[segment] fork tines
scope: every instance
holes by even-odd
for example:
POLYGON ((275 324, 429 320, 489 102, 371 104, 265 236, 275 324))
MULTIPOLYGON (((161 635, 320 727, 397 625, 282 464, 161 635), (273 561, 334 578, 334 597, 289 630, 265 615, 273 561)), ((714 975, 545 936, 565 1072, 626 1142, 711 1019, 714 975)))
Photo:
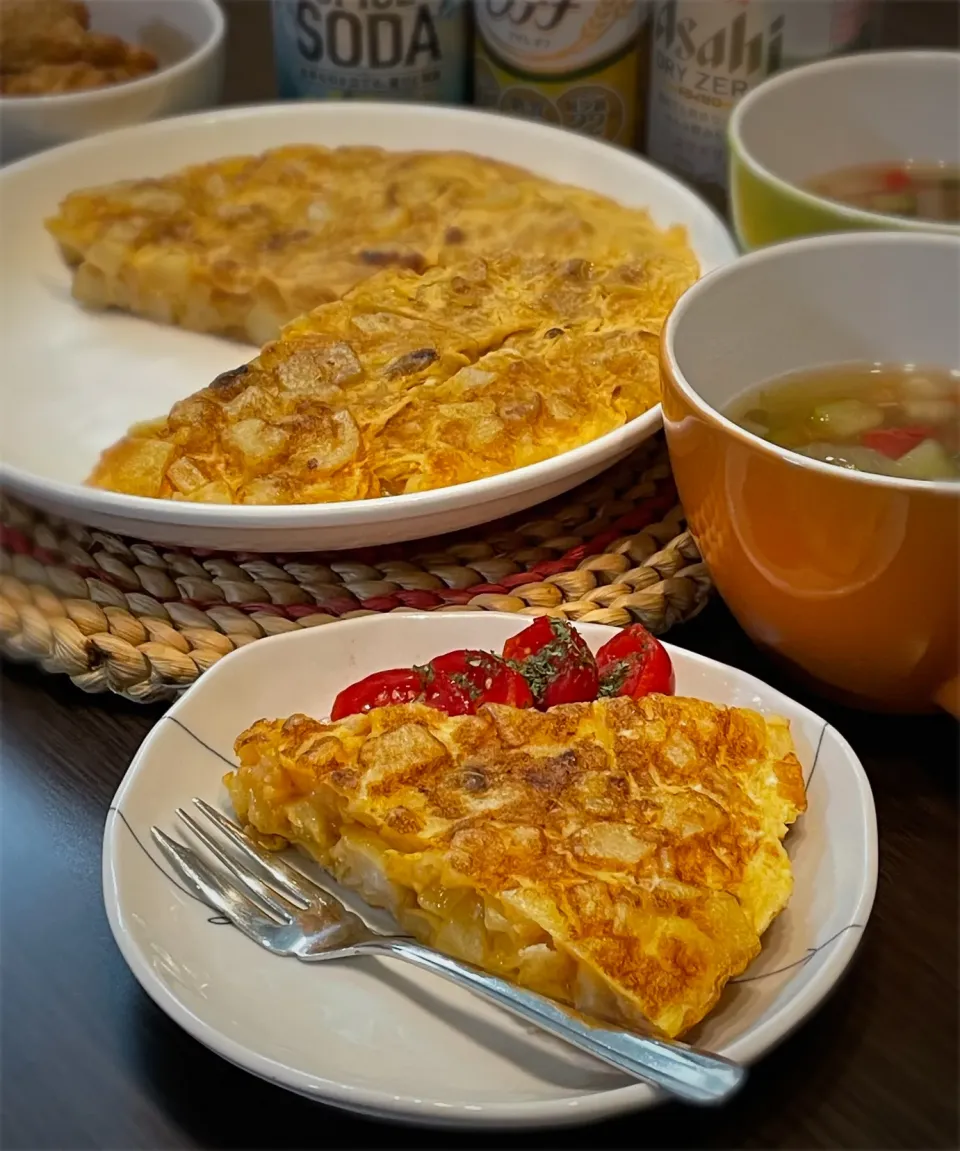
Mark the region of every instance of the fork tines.
POLYGON ((193 804, 216 832, 204 827, 183 808, 177 808, 176 814, 192 835, 218 863, 219 867, 209 865, 197 851, 178 842, 155 825, 152 829, 153 838, 179 876, 195 894, 250 934, 255 931, 258 943, 265 925, 292 924, 298 913, 311 909, 343 910, 339 900, 277 855, 263 849, 239 826, 201 798, 193 797, 193 804))

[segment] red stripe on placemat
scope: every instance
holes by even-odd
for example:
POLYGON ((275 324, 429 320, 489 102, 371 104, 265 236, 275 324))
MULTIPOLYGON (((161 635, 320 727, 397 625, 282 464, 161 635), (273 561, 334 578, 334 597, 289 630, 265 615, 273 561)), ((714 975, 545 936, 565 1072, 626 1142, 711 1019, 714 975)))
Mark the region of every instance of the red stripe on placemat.
POLYGON ((17 554, 24 555, 32 555, 33 546, 30 540, 21 532, 17 529, 7 525, 0 525, 0 545, 17 554))
POLYGON ((413 590, 402 590, 395 593, 395 597, 403 606, 423 610, 429 610, 439 605, 443 602, 438 594, 432 591, 412 589, 413 590))
POLYGON ((202 563, 212 560, 221 560, 239 565, 243 563, 263 559, 264 555, 256 553, 240 553, 204 548, 182 547, 164 547, 163 551, 170 552, 188 557, 202 563))
POLYGON ((497 584, 480 584, 470 585, 468 590, 472 598, 482 594, 498 594, 502 595, 506 592, 506 588, 503 583, 497 584))
POLYGON ((398 606, 402 606, 396 596, 388 595, 384 596, 376 596, 360 601, 360 607, 366 610, 377 612, 389 612, 398 606))
POLYGON ((502 588, 506 591, 514 587, 531 582, 529 569, 524 571, 508 575, 502 578, 500 582, 502 588))
POLYGON ((642 506, 618 518, 613 526, 587 543, 577 545, 558 559, 538 562, 526 572, 506 577, 501 582, 506 586, 515 586, 533 579, 541 579, 575 569, 585 558, 603 552, 608 545, 623 534, 637 532, 655 522, 675 505, 676 497, 672 482, 668 481, 669 490, 661 492, 645 501, 642 506))
POLYGON ((445 604, 449 604, 464 605, 469 603, 476 593, 472 587, 468 589, 448 589, 440 591, 437 593, 445 604))
POLYGON ((319 614, 321 610, 314 604, 292 604, 286 606, 285 611, 290 618, 296 620, 310 615, 319 614))

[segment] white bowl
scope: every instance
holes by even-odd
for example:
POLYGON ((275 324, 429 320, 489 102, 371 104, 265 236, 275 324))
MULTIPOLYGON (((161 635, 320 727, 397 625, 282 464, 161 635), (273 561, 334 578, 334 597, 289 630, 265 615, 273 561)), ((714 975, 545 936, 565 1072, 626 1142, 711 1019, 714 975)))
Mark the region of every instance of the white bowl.
POLYGON ((661 427, 659 407, 582 447, 529 467, 454 487, 367 501, 276 507, 204 505, 127 496, 82 486, 101 450, 123 435, 133 422, 165 414, 174 403, 255 354, 245 346, 116 313, 87 313, 70 297, 70 277, 42 223, 71 189, 125 178, 160 175, 190 163, 292 143, 366 144, 398 149, 465 150, 521 165, 545 176, 586 187, 630 205, 647 207, 659 225, 684 224, 704 272, 734 258, 733 239, 713 210, 677 180, 630 153, 589 138, 531 122, 466 109, 360 103, 297 103, 212 112, 119 131, 26 160, 0 173, 0 196, 4 225, 0 233, 0 333, 5 359, 1 387, 0 481, 34 506, 93 526, 163 544, 250 551, 283 552, 379 545, 466 528, 537 504, 607 469, 661 427))
POLYGON ((108 130, 212 106, 218 101, 221 92, 225 19, 216 0, 88 0, 93 31, 111 33, 154 52, 161 64, 157 72, 131 82, 83 91, 36 97, 0 96, 0 156, 5 163, 53 146, 108 130))
MULTIPOLYGON (((361 618, 257 642, 218 662, 158 723, 137 754, 110 807, 103 841, 103 886, 109 922, 123 956, 150 997, 194 1038, 255 1075, 324 1103, 395 1120, 453 1126, 542 1126, 585 1122, 650 1107, 660 1096, 430 975, 390 961, 358 960, 318 968, 267 954, 178 887, 150 838, 151 825, 180 835, 174 809, 198 795, 230 812, 220 778, 234 763, 235 736, 257 719, 300 711, 323 718, 343 685, 382 668, 422 663, 444 651, 463 647, 497 650, 531 620, 492 613, 413 613, 361 618)), ((754 1062, 788 1035, 819 1005, 852 959, 871 910, 877 877, 877 828, 870 785, 851 747, 822 718, 745 673, 669 645, 679 693, 788 718, 807 785, 808 807, 784 840, 796 881, 790 903, 764 936, 762 952, 744 973, 729 984, 716 1008, 689 1039, 744 1063, 754 1062)), ((577 628, 595 652, 616 630, 586 623, 577 628)))

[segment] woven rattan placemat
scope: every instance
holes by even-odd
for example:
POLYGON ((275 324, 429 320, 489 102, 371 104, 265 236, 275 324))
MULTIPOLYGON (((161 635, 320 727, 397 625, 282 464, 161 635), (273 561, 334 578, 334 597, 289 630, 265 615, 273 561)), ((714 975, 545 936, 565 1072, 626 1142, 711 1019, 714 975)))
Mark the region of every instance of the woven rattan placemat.
POLYGON ((517 517, 436 539, 349 553, 275 555, 229 554, 160 547, 48 517, 7 497, 0 504, 0 649, 5 655, 71 678, 83 691, 114 693, 141 703, 171 699, 233 649, 265 636, 376 612, 422 610, 484 610, 550 615, 620 626, 639 621, 658 634, 699 612, 710 592, 710 579, 683 520, 662 441, 658 438, 589 483, 517 517))

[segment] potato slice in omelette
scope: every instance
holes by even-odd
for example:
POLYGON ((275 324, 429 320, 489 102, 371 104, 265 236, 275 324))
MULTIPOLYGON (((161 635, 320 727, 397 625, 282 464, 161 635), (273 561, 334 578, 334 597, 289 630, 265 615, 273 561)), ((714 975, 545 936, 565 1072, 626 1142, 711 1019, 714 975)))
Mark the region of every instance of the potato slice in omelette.
POLYGON ((301 715, 256 722, 235 741, 239 766, 224 779, 238 817, 251 831, 298 845, 372 904, 390 909, 405 929, 435 947, 586 1012, 624 1025, 676 1037, 700 1021, 715 1005, 727 981, 742 971, 760 950, 760 937, 788 901, 793 886, 790 862, 781 840, 806 803, 801 771, 785 720, 687 698, 651 696, 639 701, 623 698, 557 707, 545 713, 489 704, 475 716, 451 717, 418 704, 384 708, 329 724, 301 715))

